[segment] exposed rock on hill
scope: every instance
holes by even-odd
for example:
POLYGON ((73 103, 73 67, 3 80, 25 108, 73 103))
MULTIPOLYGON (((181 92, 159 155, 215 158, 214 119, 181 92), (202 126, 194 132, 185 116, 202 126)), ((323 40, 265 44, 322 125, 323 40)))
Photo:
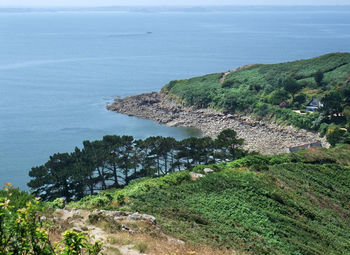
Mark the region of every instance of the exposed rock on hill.
POLYGON ((194 127, 200 129, 204 135, 214 137, 218 135, 222 130, 230 128, 236 131, 239 137, 245 140, 245 149, 259 152, 263 154, 272 154, 285 152, 285 148, 295 146, 311 143, 318 141, 322 141, 323 146, 328 146, 327 142, 316 134, 305 130, 299 130, 290 126, 286 127, 271 123, 255 120, 250 117, 236 114, 226 114, 207 109, 195 109, 181 106, 162 93, 153 92, 124 98, 117 98, 112 104, 107 106, 107 109, 115 112, 152 120, 169 126, 186 127, 194 127))

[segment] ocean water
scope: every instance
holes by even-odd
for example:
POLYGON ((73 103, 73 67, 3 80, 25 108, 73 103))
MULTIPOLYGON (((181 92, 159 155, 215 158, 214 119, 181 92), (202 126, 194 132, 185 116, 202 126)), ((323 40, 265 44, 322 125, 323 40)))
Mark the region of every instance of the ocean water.
POLYGON ((75 146, 81 147, 82 141, 100 139, 107 134, 130 135, 140 138, 155 135, 172 136, 179 139, 199 134, 198 130, 162 126, 150 121, 108 112, 104 106, 114 98, 158 90, 170 80, 179 79, 232 69, 242 65, 254 63, 273 63, 313 57, 327 53, 350 51, 350 7, 329 8, 240 8, 216 12, 184 11, 139 11, 135 12, 97 11, 14 12, 0 9, 0 184, 10 182, 23 189, 27 189, 26 184, 29 180, 28 172, 32 167, 44 164, 52 153, 72 151, 75 146))

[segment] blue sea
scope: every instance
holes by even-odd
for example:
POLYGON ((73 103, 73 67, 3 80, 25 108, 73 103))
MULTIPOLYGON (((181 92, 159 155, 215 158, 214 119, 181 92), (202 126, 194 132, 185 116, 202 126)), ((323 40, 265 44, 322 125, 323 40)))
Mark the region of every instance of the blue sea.
POLYGON ((27 189, 26 184, 29 180, 28 172, 32 167, 44 164, 53 153, 72 151, 76 146, 81 147, 82 141, 100 139, 106 134, 129 135, 139 138, 158 135, 174 137, 178 139, 200 134, 199 130, 167 127, 150 121, 108 112, 104 107, 115 98, 159 90, 167 81, 229 70, 243 65, 255 63, 275 63, 313 57, 332 52, 350 52, 350 7, 248 7, 219 9, 149 9, 127 10, 100 9, 96 10, 22 10, 0 9, 0 184, 10 182, 23 189, 27 189))

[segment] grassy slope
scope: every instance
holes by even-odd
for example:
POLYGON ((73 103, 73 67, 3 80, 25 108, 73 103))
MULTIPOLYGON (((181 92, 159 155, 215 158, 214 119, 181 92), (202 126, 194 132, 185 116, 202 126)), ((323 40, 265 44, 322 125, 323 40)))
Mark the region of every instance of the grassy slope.
MULTIPOLYGON (((253 113, 260 113, 265 111, 257 110, 262 103, 269 104, 269 96, 274 91, 280 88, 278 81, 283 77, 290 76, 298 80, 305 87, 300 91, 307 95, 307 101, 314 97, 323 96, 326 91, 336 87, 345 85, 350 76, 350 53, 334 53, 321 56, 316 58, 285 63, 264 65, 265 64, 258 64, 232 72, 226 77, 225 82, 231 83, 224 88, 220 82, 223 73, 212 74, 201 77, 192 78, 183 80, 173 81, 163 87, 162 91, 174 97, 184 104, 199 107, 213 107, 219 109, 225 109, 230 108, 227 102, 237 101, 237 105, 230 107, 239 111, 247 111, 253 113), (319 88, 314 80, 313 75, 319 70, 324 73, 323 86, 319 88)), ((271 109, 268 113, 273 113, 276 109, 271 109)), ((298 106, 302 109, 304 107, 298 106)))
MULTIPOLYGON (((272 156, 250 156, 230 163, 213 166, 218 172, 192 182, 187 171, 175 173, 161 178, 138 180, 122 190, 112 190, 94 197, 88 197, 79 202, 70 204, 74 207, 90 207, 103 206, 107 209, 120 209, 138 211, 155 215, 164 232, 198 245, 203 244, 224 248, 231 248, 254 254, 350 254, 350 146, 344 146, 331 149, 319 149, 312 151, 302 151, 292 154, 272 156), (124 206, 120 205, 120 201, 125 201, 124 206)), ((203 169, 199 166, 197 170, 203 169)))
POLYGON ((248 84, 258 82, 264 86, 270 84, 277 87, 277 82, 276 77, 279 77, 284 74, 292 76, 300 81, 312 77, 311 82, 315 83, 312 76, 319 70, 325 73, 324 81, 327 83, 334 79, 338 81, 345 81, 345 78, 349 77, 350 57, 350 53, 333 53, 310 59, 277 64, 263 65, 254 65, 249 68, 243 69, 228 75, 227 79, 235 78, 242 83, 246 83, 248 84))

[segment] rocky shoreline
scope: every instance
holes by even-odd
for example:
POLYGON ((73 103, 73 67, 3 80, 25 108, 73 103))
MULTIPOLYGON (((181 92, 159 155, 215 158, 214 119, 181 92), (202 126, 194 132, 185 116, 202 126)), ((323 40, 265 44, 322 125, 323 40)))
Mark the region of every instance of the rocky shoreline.
POLYGON ((282 126, 272 123, 252 119, 251 117, 235 114, 225 114, 208 109, 195 109, 181 106, 162 93, 153 92, 124 98, 117 98, 112 104, 107 106, 108 110, 115 112, 152 120, 169 126, 186 127, 192 127, 200 129, 204 135, 214 137, 218 135, 223 130, 229 128, 235 130, 240 138, 245 140, 244 148, 250 151, 256 151, 262 154, 273 154, 285 152, 287 148, 321 141, 323 146, 328 147, 328 144, 324 138, 320 138, 318 134, 295 128, 290 126, 282 126))

